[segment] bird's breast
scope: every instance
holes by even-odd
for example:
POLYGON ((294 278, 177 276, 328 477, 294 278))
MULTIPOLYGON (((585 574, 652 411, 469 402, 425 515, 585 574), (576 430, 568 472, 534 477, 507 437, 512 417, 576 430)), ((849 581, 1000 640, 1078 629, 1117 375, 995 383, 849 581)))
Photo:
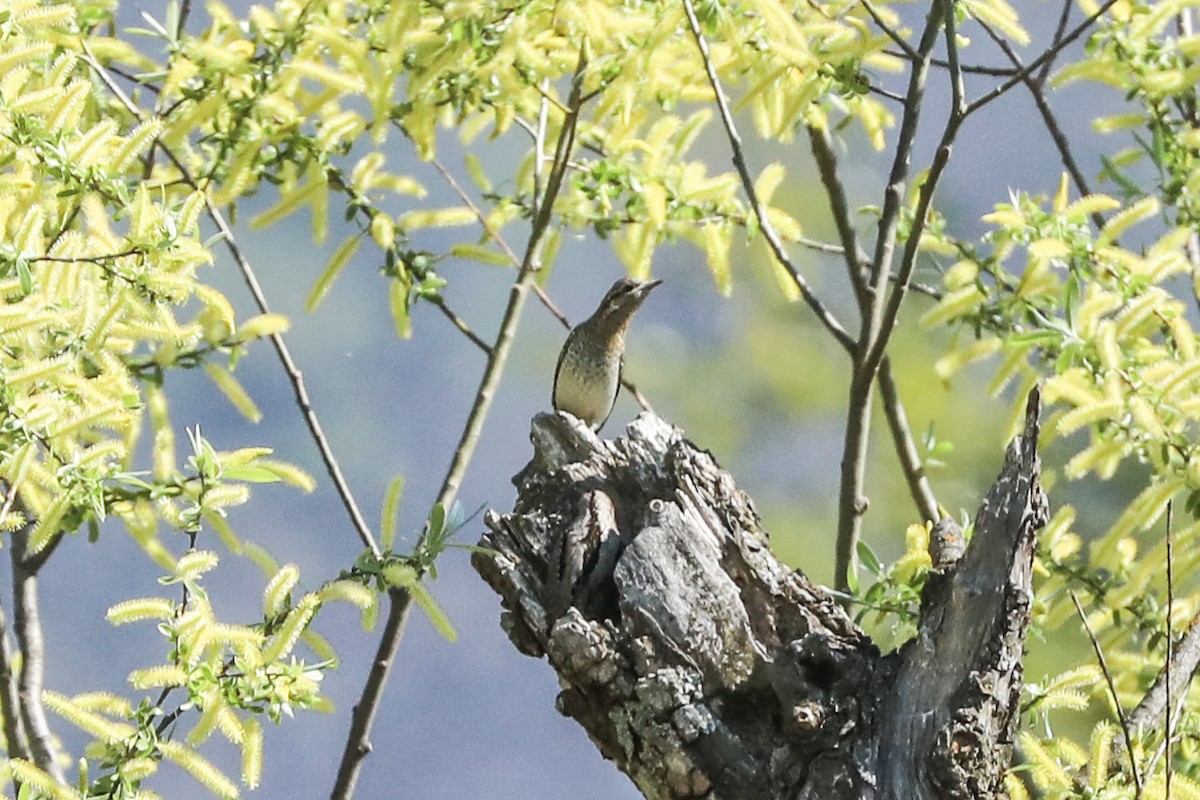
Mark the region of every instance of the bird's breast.
POLYGON ((620 369, 620 355, 607 353, 603 348, 570 347, 584 343, 578 341, 569 343, 559 368, 553 399, 555 408, 566 411, 592 426, 602 423, 607 417, 613 406, 619 383, 620 369))

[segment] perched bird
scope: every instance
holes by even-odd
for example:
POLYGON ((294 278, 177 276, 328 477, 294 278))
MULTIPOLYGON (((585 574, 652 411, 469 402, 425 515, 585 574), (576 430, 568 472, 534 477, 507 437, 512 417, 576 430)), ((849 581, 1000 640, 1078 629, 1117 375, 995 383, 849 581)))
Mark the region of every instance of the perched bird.
POLYGON ((642 281, 623 277, 612 285, 593 314, 569 332, 559 357, 555 374, 552 400, 555 409, 568 412, 596 430, 601 428, 611 413, 619 389, 625 345, 625 335, 632 317, 652 289, 660 284, 662 280, 642 281))

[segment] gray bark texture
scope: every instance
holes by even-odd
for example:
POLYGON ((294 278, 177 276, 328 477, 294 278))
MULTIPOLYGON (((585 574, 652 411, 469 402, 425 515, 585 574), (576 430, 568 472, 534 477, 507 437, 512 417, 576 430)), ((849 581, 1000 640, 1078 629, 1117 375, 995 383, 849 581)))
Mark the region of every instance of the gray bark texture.
POLYGON ((963 552, 961 531, 943 522, 933 531, 934 566, 923 595, 919 633, 898 651, 884 655, 826 591, 773 557, 751 501, 713 459, 656 416, 643 413, 618 440, 602 440, 568 414, 540 414, 533 420, 534 459, 514 480, 519 494, 511 514, 489 512, 474 566, 503 600, 502 626, 520 652, 547 659, 561 680, 557 709, 580 723, 605 757, 617 764, 648 798, 705 798, 733 800, 1002 798, 1002 777, 1010 759, 1028 617, 1034 533, 1048 518, 1036 451, 1038 400, 1030 397, 1026 430, 1010 444, 1001 474, 979 510, 973 538, 963 552))

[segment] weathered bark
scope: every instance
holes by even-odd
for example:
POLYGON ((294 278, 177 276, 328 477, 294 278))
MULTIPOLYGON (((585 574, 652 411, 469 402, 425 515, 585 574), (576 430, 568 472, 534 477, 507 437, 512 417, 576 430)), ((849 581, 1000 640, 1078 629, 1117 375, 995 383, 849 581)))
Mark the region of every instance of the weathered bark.
POLYGON ((939 528, 940 550, 923 599, 920 634, 895 654, 884 655, 824 590, 773 557, 751 501, 709 455, 653 414, 640 415, 623 438, 604 442, 568 415, 540 414, 533 422, 534 459, 515 479, 519 496, 512 514, 490 513, 475 567, 503 599, 502 625, 521 653, 547 658, 560 677, 559 711, 579 721, 599 748, 651 798, 817 799, 998 797, 1017 711, 1034 530, 1045 521, 1046 504, 1037 481, 1036 398, 1032 398, 1026 432, 1010 446, 1005 466, 976 519, 976 533, 960 562, 952 529, 939 528))

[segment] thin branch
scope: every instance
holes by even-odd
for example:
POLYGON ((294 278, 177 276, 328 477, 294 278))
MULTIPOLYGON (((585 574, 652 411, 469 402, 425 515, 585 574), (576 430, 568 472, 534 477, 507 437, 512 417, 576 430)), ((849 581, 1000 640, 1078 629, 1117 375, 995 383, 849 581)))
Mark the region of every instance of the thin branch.
MULTIPOLYGON (((582 95, 583 78, 587 63, 586 50, 581 48, 569 99, 569 110, 559 135, 554 159, 515 282, 472 407, 436 502, 448 511, 453 505, 460 485, 472 456, 509 354, 527 295, 541 266, 541 247, 552 220, 553 205, 561 189, 574 143, 582 95)), ((332 800, 348 800, 352 795, 365 758, 371 749, 369 738, 373 721, 397 651, 411 606, 411 593, 394 588, 389 594, 388 618, 369 675, 354 711, 336 783, 331 796, 332 800)), ((430 531, 426 527, 417 544, 418 549, 424 544, 430 531)))
POLYGON ((509 353, 527 294, 541 265, 541 247, 552 220, 553 205, 562 186, 570 154, 573 150, 582 91, 583 74, 588 62, 582 50, 574 78, 569 102, 570 112, 565 119, 560 133, 552 166, 538 211, 532 223, 531 231, 517 279, 513 285, 488 365, 481 380, 474 404, 436 502, 448 510, 452 506, 472 455, 509 353))
POLYGON ((968 117, 981 108, 1004 94, 1026 78, 1039 70, 1084 33, 1119 0, 1106 0, 1095 12, 1046 50, 1036 59, 998 86, 978 98, 967 106, 965 113, 968 117))
POLYGON ((23 478, 25 470, 23 468, 16 478, 10 483, 6 484, 3 503, 0 507, 0 530, 4 530, 4 525, 15 501, 17 494, 17 487, 23 478))
POLYGON ((352 710, 351 725, 331 797, 335 800, 347 800, 353 796, 358 777, 366 757, 372 749, 369 737, 379 707, 383 689, 386 683, 407 622, 411 599, 410 594, 404 590, 393 589, 388 592, 389 610, 379 644, 360 698, 352 710))
POLYGON ((870 83, 867 88, 872 93, 899 104, 903 104, 904 97, 892 91, 870 83))
POLYGON ((864 358, 874 349, 881 331, 885 293, 890 276, 904 187, 908 175, 931 57, 942 22, 944 0, 938 0, 929 11, 918 49, 919 58, 913 63, 893 163, 886 188, 872 265, 872 297, 862 316, 849 394, 840 476, 838 507, 838 534, 835 549, 835 588, 845 593, 849 587, 848 576, 854 562, 857 544, 861 534, 861 519, 868 503, 861 490, 864 484, 873 388, 878 360, 869 371, 864 358))
POLYGON ((846 193, 839 174, 836 154, 827 127, 810 124, 807 128, 812 153, 817 164, 821 181, 828 197, 830 209, 838 234, 847 271, 854 289, 860 312, 864 313, 869 303, 868 290, 863 273, 863 263, 868 258, 860 247, 852 222, 846 193))
POLYGON ((1172 617, 1174 604, 1173 557, 1173 501, 1168 501, 1166 516, 1166 571, 1167 593, 1166 628, 1166 657, 1164 667, 1167 689, 1164 729, 1165 764, 1165 797, 1171 798, 1172 764, 1172 752, 1171 741, 1174 733, 1171 706, 1172 699, 1170 691, 1173 636, 1172 631, 1172 617))
MULTIPOLYGON (((887 299, 886 307, 879 319, 877 327, 865 341, 862 367, 868 377, 872 376, 884 354, 898 317, 919 252, 920 243, 934 195, 950 156, 957 133, 966 117, 965 91, 962 74, 958 67, 958 56, 953 6, 948 0, 941 0, 946 11, 945 27, 952 95, 952 107, 939 144, 918 194, 918 198, 897 274, 896 283, 887 299)), ((880 306, 885 282, 877 277, 875 281, 876 293, 875 304, 880 306)), ((887 267, 877 262, 874 268, 882 270, 887 267)))
MULTIPOLYGON (((369 526, 361 513, 308 395, 302 375, 281 335, 272 333, 269 338, 291 384, 294 397, 336 490, 362 544, 378 559, 381 553, 369 526)), ((205 193, 205 203, 207 214, 224 239, 226 247, 238 266, 244 281, 261 313, 269 313, 267 301, 253 268, 238 245, 232 231, 220 210, 212 202, 205 193)), ((183 164, 172 151, 160 141, 158 145, 192 185, 199 190, 183 164)))
MULTIPOLYGON (((851 221, 848 200, 838 172, 837 158, 827 128, 809 125, 808 130, 811 147, 838 232, 846 268, 851 280, 861 313, 867 314, 870 303, 870 292, 863 273, 866 256, 861 250, 851 221)), ((937 522, 939 518, 938 504, 924 470, 892 372, 890 361, 886 356, 881 363, 877 379, 880 387, 881 399, 897 456, 914 502, 923 519, 937 522)))
MULTIPOLYGON (((1092 629, 1076 593, 1072 590, 1070 594, 1085 631, 1091 643, 1099 665, 1106 681, 1119 723, 1122 729, 1127 745, 1132 743, 1131 730, 1131 720, 1123 713, 1118 693, 1111 673, 1109 669, 1102 649, 1092 629)), ((1128 754, 1131 772, 1135 785, 1135 797, 1141 797, 1141 779, 1136 759, 1131 746, 1125 748, 1128 754)))
POLYGON ((543 183, 543 175, 545 164, 545 139, 548 122, 549 97, 545 85, 547 80, 543 79, 542 85, 537 87, 541 94, 541 100, 539 106, 537 125, 533 132, 534 140, 533 185, 533 203, 535 208, 540 201, 543 183))
POLYGON ((882 404, 900 465, 913 500, 919 512, 924 520, 936 522, 941 518, 938 502, 927 477, 910 428, 905 408, 900 398, 891 367, 890 358, 885 357, 881 363, 877 380, 879 385, 882 404))
MULTIPOLYGON (((703 61, 733 153, 733 160, 761 228, 775 256, 793 278, 805 298, 839 343, 853 356, 857 350, 854 340, 811 291, 783 248, 757 196, 752 178, 745 162, 741 140, 710 56, 708 46, 690 0, 684 0, 684 9, 703 61)), ((841 241, 841 250, 861 308, 865 310, 868 304, 868 289, 863 278, 859 247, 850 218, 849 208, 844 189, 837 174, 836 158, 826 130, 809 125, 809 135, 841 241)), ((926 518, 937 520, 937 504, 922 469, 905 415, 891 377, 889 365, 885 407, 899 456, 919 509, 926 518)))
MULTIPOLYGON (((1062 39, 1070 19, 1071 11, 1074 4, 1073 0, 1063 0, 1062 8, 1057 26, 1051 42, 1056 46, 1062 39)), ((1045 62, 1040 69, 1035 81, 1039 87, 1044 87, 1054 63, 1055 58, 1053 57, 1045 62)))
POLYGON ((442 297, 440 295, 424 299, 439 309, 446 318, 470 341, 483 352, 490 355, 492 347, 485 341, 470 327, 468 323, 452 310, 442 297))
MULTIPOLYGON (((272 333, 269 338, 291 384, 295 399, 337 492, 363 545, 377 558, 382 554, 369 527, 359 509, 309 398, 303 377, 281 335, 272 333)), ((237 243, 235 236, 221 212, 204 191, 206 214, 219 232, 239 269, 260 313, 270 313, 267 301, 253 268, 237 243)), ((84 59, 128 111, 140 120, 145 116, 114 81, 103 66, 92 55, 87 44, 83 41, 84 59)), ((159 137, 154 142, 176 168, 189 186, 196 191, 203 190, 182 161, 159 137)))
POLYGON ((102 261, 112 260, 137 255, 145 256, 147 251, 137 248, 132 248, 124 251, 101 255, 81 257, 71 257, 44 255, 31 258, 28 260, 39 262, 48 262, 69 264, 74 263, 88 263, 97 264, 102 261))
MULTIPOLYGON (((885 54, 915 62, 920 60, 920 54, 894 28, 885 22, 870 0, 859 0, 878 27, 900 48, 902 52, 884 50, 885 54)), ((1015 73, 1011 68, 996 67, 985 65, 963 65, 959 68, 966 73, 972 73, 997 77, 1009 77, 1015 73)), ((930 63, 941 68, 949 68, 949 61, 933 58, 930 63)))
POLYGON ((12 535, 10 554, 12 570, 14 613, 14 631, 22 659, 18 692, 22 721, 28 736, 29 752, 35 764, 59 783, 66 784, 66 777, 61 766, 61 755, 46 716, 42 698, 45 663, 45 646, 39 607, 37 572, 28 567, 26 558, 30 527, 26 526, 12 535))
MULTIPOLYGON (((1042 84, 1029 75, 1025 75, 1023 81, 1030 93, 1049 133, 1060 155, 1060 160, 1071 176, 1079 192, 1084 196, 1092 194, 1087 179, 1075 160, 1070 144, 1049 104, 1042 84)), ((988 25, 981 22, 983 29, 1019 70, 1023 70, 1024 66, 1019 56, 1007 41, 988 25)), ((1098 229, 1103 227, 1104 219, 1097 211, 1091 215, 1092 222, 1098 229)))
POLYGON ((1168 698, 1183 698, 1200 662, 1200 614, 1196 614, 1190 622, 1185 632, 1174 645, 1167 663, 1160 671, 1150 688, 1129 715, 1130 729, 1148 730, 1158 725, 1167 713, 1168 698))
POLYGON ((691 0, 682 0, 690 28, 697 45, 732 151, 733 163, 742 180, 743 188, 758 220, 761 231, 776 259, 785 269, 818 319, 843 347, 852 351, 854 347, 854 340, 832 313, 816 295, 789 257, 782 242, 758 198, 753 179, 745 162, 741 140, 710 54, 708 44, 695 13, 691 0))

